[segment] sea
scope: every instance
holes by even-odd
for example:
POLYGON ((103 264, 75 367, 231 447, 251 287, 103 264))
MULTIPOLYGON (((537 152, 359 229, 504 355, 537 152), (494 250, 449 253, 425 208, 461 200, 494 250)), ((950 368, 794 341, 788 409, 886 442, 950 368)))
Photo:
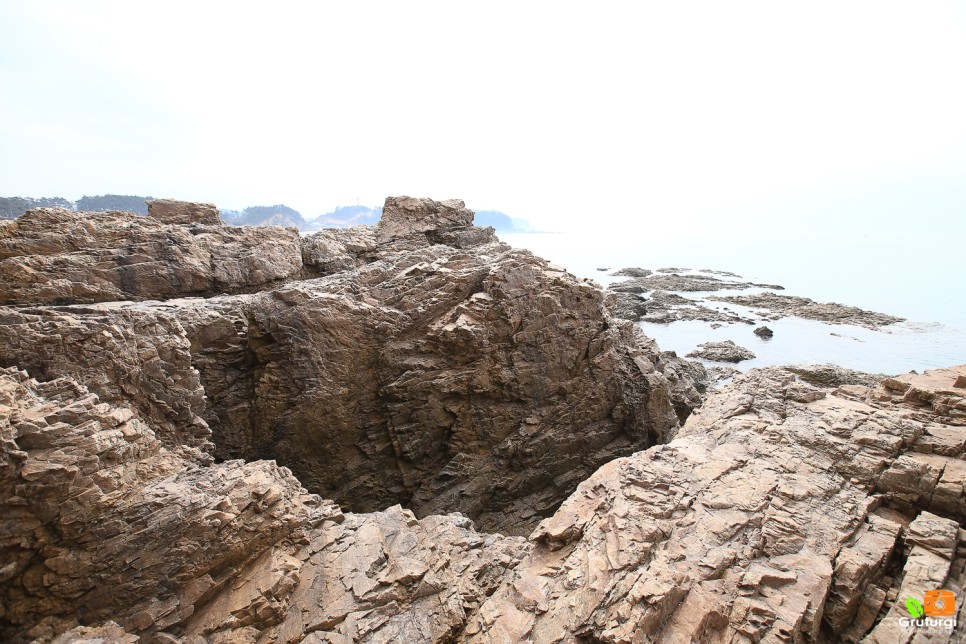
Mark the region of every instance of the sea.
MULTIPOLYGON (((820 231, 778 234, 763 229, 728 235, 695 231, 632 235, 597 229, 578 233, 500 233, 499 238, 514 247, 526 249, 579 277, 593 279, 602 286, 624 279, 608 274, 624 267, 673 268, 683 271, 708 270, 734 272, 751 282, 782 285, 781 294, 806 297, 819 302, 835 302, 905 318, 906 321, 872 330, 856 326, 824 323, 792 317, 762 322, 775 332, 768 341, 753 335, 753 326, 738 323, 718 326, 699 321, 677 321, 666 324, 639 323, 646 334, 656 340, 662 350, 672 350, 683 357, 703 342, 729 340, 754 352, 757 358, 731 365, 740 370, 773 365, 830 363, 865 372, 893 375, 966 363, 966 255, 962 239, 931 230, 917 235, 872 231, 841 235, 820 231)), ((756 311, 732 304, 724 305, 744 317, 759 317, 756 311)), ((692 299, 713 293, 681 293, 692 299)), ((714 292, 718 295, 754 293, 747 291, 714 292)))

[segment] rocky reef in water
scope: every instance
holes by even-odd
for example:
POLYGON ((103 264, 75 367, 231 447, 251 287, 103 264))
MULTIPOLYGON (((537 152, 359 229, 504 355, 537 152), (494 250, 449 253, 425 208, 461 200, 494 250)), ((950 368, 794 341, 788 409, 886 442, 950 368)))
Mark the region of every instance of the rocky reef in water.
POLYGON ((942 587, 960 593, 966 561, 966 465, 966 367, 885 379, 801 366, 752 371, 704 400, 704 368, 664 352, 616 313, 616 297, 528 253, 502 244, 458 201, 388 198, 379 225, 300 235, 282 228, 227 228, 209 216, 214 206, 156 201, 148 218, 101 212, 96 225, 68 211, 40 209, 0 225, 0 512, 0 638, 4 641, 214 642, 827 641, 907 641, 922 635, 900 625, 904 598, 942 587))

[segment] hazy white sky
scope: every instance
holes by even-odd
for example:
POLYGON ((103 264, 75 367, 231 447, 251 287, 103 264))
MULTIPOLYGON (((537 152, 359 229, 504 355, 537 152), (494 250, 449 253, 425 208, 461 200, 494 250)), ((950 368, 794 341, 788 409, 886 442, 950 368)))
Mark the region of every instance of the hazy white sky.
POLYGON ((966 3, 928 0, 578 3, 558 2, 287 2, 2 0, 0 18, 0 195, 80 197, 85 194, 122 193, 211 201, 225 208, 286 202, 309 218, 343 204, 377 204, 392 194, 464 199, 471 208, 501 210, 545 229, 571 229, 588 220, 628 228, 719 225, 816 217, 855 225, 950 226, 961 232, 966 196, 966 3))

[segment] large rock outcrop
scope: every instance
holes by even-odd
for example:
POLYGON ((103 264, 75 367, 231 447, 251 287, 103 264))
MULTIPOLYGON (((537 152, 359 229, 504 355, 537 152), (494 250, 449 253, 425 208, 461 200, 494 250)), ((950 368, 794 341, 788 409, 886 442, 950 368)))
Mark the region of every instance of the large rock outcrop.
MULTIPOLYGON (((629 324, 612 319, 613 298, 526 252, 498 243, 491 230, 476 228, 461 201, 389 199, 380 226, 320 233, 298 242, 299 278, 261 292, 235 292, 202 298, 85 303, 68 283, 56 298, 0 307, 0 636, 3 641, 232 642, 842 641, 901 642, 953 639, 951 631, 910 626, 905 601, 942 588, 963 596, 966 543, 966 366, 886 379, 805 366, 750 371, 700 405, 703 368, 660 351, 629 324), (349 513, 301 486, 359 509, 374 512, 349 513), (467 514, 485 528, 512 535, 480 533, 467 514)), ((61 251, 46 254, 50 272, 7 284, 8 293, 30 283, 57 291, 61 251)), ((171 221, 205 211, 174 205, 171 221)), ((146 224, 190 231, 198 223, 146 224)))
MULTIPOLYGON (((927 590, 948 589, 961 599, 966 561, 966 533, 958 527, 966 518, 966 397, 952 386, 966 366, 885 380, 881 387, 849 385, 819 390, 780 368, 748 372, 720 393, 712 395, 672 442, 604 465, 530 536, 534 548, 479 611, 464 633, 469 641, 492 642, 544 641, 667 642, 802 641, 899 642, 953 639, 953 631, 941 627, 931 633, 904 623, 907 596, 921 601, 927 590)), ((966 615, 960 601, 959 620, 966 615)))
MULTIPOLYGON (((498 242, 490 228, 472 227, 473 214, 462 202, 390 197, 377 227, 319 232, 302 240, 298 262, 318 278, 292 281, 258 293, 140 302, 108 302, 85 305, 0 307, 0 366, 18 366, 41 378, 72 377, 109 403, 130 406, 153 425, 166 448, 196 448, 199 463, 208 449, 217 460, 271 458, 291 468, 305 486, 356 511, 373 511, 401 502, 421 516, 460 510, 486 528, 523 534, 552 512, 577 484, 608 460, 665 440, 700 400, 693 383, 630 324, 610 318, 608 297, 590 282, 579 280, 529 253, 498 242)), ((193 224, 158 224, 148 219, 110 215, 92 245, 118 253, 115 224, 124 221, 128 237, 170 229, 193 238, 193 224)), ((192 208, 167 206, 170 221, 190 221, 192 208)), ((287 241, 287 230, 252 229, 287 241)), ((70 301, 70 290, 53 299, 70 301)))
POLYGON ((182 296, 247 291, 298 276, 303 269, 299 233, 294 229, 224 226, 211 205, 166 201, 149 203, 150 214, 146 217, 124 212, 78 212, 62 209, 33 209, 14 220, 0 222, 0 305, 91 303, 118 300, 161 299, 182 296))
POLYGON ((265 461, 198 466, 168 452, 129 410, 106 405, 67 378, 39 384, 13 368, 0 373, 1 514, 4 522, 1 635, 5 641, 96 638, 112 641, 248 642, 827 641, 907 642, 955 640, 952 630, 910 626, 905 600, 942 588, 961 598, 966 562, 964 447, 966 443, 966 399, 952 384, 966 375, 965 367, 888 379, 880 386, 812 387, 782 368, 752 371, 712 396, 672 442, 606 464, 527 539, 480 534, 460 515, 417 517, 397 506, 371 514, 347 514, 303 490, 287 471, 265 461))

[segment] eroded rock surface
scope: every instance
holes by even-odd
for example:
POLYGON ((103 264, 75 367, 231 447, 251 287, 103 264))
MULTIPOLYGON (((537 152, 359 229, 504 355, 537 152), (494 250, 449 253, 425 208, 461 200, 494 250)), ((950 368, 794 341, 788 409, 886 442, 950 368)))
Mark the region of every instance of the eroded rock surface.
MULTIPOLYGON (((461 510, 486 528, 525 534, 603 462, 664 440, 701 400, 691 373, 677 368, 629 324, 609 317, 605 293, 530 254, 498 242, 491 228, 472 227, 473 214, 460 201, 388 198, 378 226, 319 232, 302 240, 297 260, 319 278, 292 281, 259 293, 85 305, 0 307, 0 366, 18 366, 45 378, 71 376, 109 403, 130 406, 153 425, 167 448, 209 450, 218 460, 272 458, 290 467, 310 490, 333 498, 355 511, 372 511, 402 502, 420 515, 461 510)), ((95 246, 112 249, 116 224, 123 221, 133 236, 138 226, 192 236, 194 223, 168 224, 112 214, 95 246)), ((166 219, 184 222, 207 211, 204 205, 177 209, 166 219)), ((259 233, 287 239, 288 231, 257 227, 259 233)))
MULTIPOLYGON (((3 641, 294 642, 860 641, 909 642, 928 637, 902 624, 905 598, 943 587, 961 596, 966 564, 966 443, 966 366, 884 379, 825 366, 751 371, 700 404, 708 372, 699 364, 678 359, 609 314, 609 296, 528 253, 499 244, 490 229, 475 228, 461 201, 387 200, 387 218, 377 227, 318 233, 298 244, 301 279, 257 293, 59 306, 0 306, 0 442, 0 637, 3 641), (352 514, 304 489, 304 485, 376 512, 352 514), (521 533, 547 514, 528 538, 481 533, 458 509, 486 528, 521 533)), ((191 229, 198 223, 152 224, 191 229)))
POLYGON ((755 354, 751 351, 738 345, 729 339, 721 342, 709 342, 700 344, 698 349, 687 354, 688 357, 698 358, 713 361, 735 363, 756 358, 755 354))
POLYGON ((0 511, 11 532, 0 543, 4 557, 4 640, 115 641, 251 642, 522 641, 841 641, 904 642, 933 640, 902 623, 904 600, 941 587, 961 596, 966 560, 966 534, 958 525, 966 516, 966 401, 955 383, 965 367, 886 379, 881 386, 813 387, 781 368, 751 371, 708 399, 672 442, 608 463, 591 477, 527 539, 481 534, 460 514, 419 518, 398 506, 370 514, 348 514, 304 491, 285 469, 263 461, 199 466, 168 452, 130 410, 107 405, 67 378, 40 384, 14 368, 0 373, 2 469, 0 511))
POLYGON ((722 296, 711 296, 710 300, 726 302, 766 311, 769 319, 778 319, 792 316, 835 324, 848 324, 873 329, 903 321, 902 318, 881 313, 863 310, 859 308, 836 303, 820 303, 804 297, 788 296, 768 292, 754 295, 722 296))
POLYGON ((34 209, 16 219, 0 222, 0 305, 89 303, 119 300, 137 300, 244 291, 295 277, 303 270, 299 233, 293 229, 223 226, 211 205, 165 201, 150 203, 151 214, 147 218, 124 212, 78 212, 61 209, 34 209))
MULTIPOLYGON (((963 450, 966 443, 966 399, 951 386, 964 367, 896 378, 880 388, 853 385, 819 390, 780 368, 750 372, 708 399, 672 442, 604 465, 531 535, 534 549, 475 616, 465 632, 469 641, 662 641, 840 641, 907 642, 931 639, 900 623, 906 596, 922 597, 924 591, 944 587, 961 596, 966 560, 966 535, 958 526, 966 517, 963 450)), ((936 642, 953 639, 949 632, 935 636, 936 642)))
POLYGON ((619 283, 612 284, 609 288, 618 292, 641 293, 658 290, 682 292, 700 292, 724 290, 740 290, 752 288, 763 288, 779 290, 784 290, 782 286, 721 279, 707 274, 679 274, 675 271, 682 271, 687 269, 666 268, 658 270, 657 274, 641 277, 635 277, 619 283))
POLYGON ((2 477, 0 481, 0 516, 4 528, 0 546, 2 606, 0 640, 16 641, 63 630, 79 620, 88 624, 109 618, 137 631, 160 630, 189 616, 196 601, 224 584, 236 571, 235 567, 298 529, 341 514, 335 506, 305 492, 288 470, 267 461, 248 463, 236 461, 201 467, 165 449, 152 431, 128 408, 108 405, 72 380, 63 377, 44 383, 29 379, 26 373, 12 368, 0 371, 0 417, 2 477))

